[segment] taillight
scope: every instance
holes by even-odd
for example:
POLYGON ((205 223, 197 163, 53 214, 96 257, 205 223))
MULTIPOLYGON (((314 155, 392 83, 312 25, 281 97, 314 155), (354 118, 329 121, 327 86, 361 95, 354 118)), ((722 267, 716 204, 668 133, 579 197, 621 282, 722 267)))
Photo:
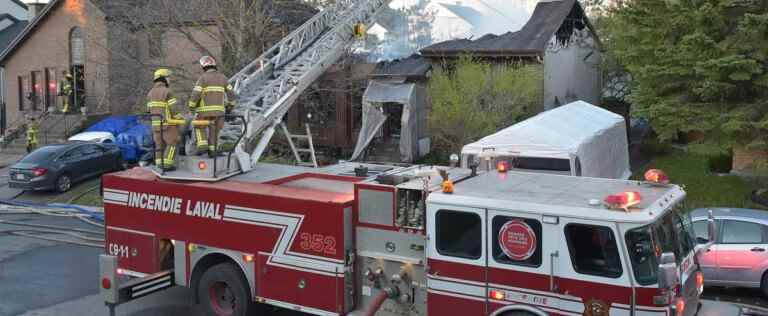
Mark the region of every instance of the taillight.
POLYGON ((677 316, 682 316, 684 313, 685 306, 685 302, 683 298, 682 297, 678 297, 675 304, 675 312, 677 316))
POLYGON ((38 177, 42 176, 47 173, 48 170, 44 168, 36 168, 32 170, 34 171, 33 172, 36 177, 38 177))
POLYGON ((101 285, 103 289, 107 290, 111 289, 112 285, 111 286, 111 281, 109 278, 105 277, 101 280, 101 285))
POLYGON ((704 289, 704 277, 702 272, 701 271, 697 271, 695 276, 696 280, 696 285, 698 292, 698 294, 702 294, 704 289))

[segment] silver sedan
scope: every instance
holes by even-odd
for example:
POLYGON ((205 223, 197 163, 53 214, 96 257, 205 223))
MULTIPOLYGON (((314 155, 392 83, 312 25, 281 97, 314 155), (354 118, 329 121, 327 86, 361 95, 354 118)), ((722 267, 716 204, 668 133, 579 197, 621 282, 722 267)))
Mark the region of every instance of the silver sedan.
MULTIPOLYGON (((704 276, 706 286, 717 286, 759 288, 768 297, 768 242, 768 211, 749 209, 727 208, 712 208, 718 227, 717 238, 713 246, 700 256, 700 262, 704 276)), ((707 219, 708 209, 696 209, 691 212, 697 243, 707 243, 707 219)))

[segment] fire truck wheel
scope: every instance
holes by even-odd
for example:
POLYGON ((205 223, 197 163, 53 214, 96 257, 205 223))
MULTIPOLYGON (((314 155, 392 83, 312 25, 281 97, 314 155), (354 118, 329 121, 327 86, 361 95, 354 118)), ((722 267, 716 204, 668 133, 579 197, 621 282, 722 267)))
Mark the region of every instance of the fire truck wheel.
POLYGON ((206 314, 212 316, 245 316, 252 312, 254 305, 250 298, 248 286, 241 273, 239 267, 232 263, 222 263, 212 267, 204 272, 198 284, 197 293, 198 298, 206 314))
POLYGON ((510 311, 512 312, 507 312, 501 315, 504 316, 534 316, 536 315, 529 312, 523 311, 510 311))

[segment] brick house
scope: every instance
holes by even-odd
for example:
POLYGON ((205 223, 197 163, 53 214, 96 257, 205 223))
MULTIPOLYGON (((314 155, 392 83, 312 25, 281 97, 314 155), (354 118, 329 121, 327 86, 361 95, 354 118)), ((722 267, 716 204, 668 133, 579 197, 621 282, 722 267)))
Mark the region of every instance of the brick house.
MULTIPOLYGON (((5 69, 4 94, 0 102, 6 105, 0 115, 9 123, 0 127, 3 133, 24 121, 25 115, 39 115, 48 109, 61 107, 64 98, 57 95, 58 83, 64 70, 74 73, 78 107, 83 106, 87 113, 114 114, 134 113, 143 109, 145 94, 151 87, 151 72, 158 67, 169 67, 175 72, 170 86, 184 102, 201 70, 196 62, 204 53, 219 58, 223 52, 223 42, 214 19, 206 17, 206 9, 217 0, 51 0, 5 50, 0 51, 0 67, 5 69), (168 11, 174 12, 175 16, 167 16, 168 11)), ((271 27, 270 39, 274 42, 304 21, 293 19, 273 19, 279 27, 271 27)), ((315 11, 306 5, 298 10, 308 14, 302 18, 311 16, 315 11)), ((274 8, 272 12, 280 12, 282 8, 274 8)), ((295 8, 297 1, 289 1, 295 8)))

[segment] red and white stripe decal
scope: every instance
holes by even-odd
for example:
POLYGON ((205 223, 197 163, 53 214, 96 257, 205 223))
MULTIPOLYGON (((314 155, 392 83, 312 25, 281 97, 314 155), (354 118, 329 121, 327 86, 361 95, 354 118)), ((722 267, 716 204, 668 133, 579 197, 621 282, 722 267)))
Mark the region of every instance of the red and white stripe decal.
MULTIPOLYGON (((547 312, 562 315, 583 315, 585 306, 582 298, 578 297, 509 286, 498 284, 490 284, 486 285, 480 282, 468 281, 431 275, 428 280, 428 293, 475 301, 486 301, 500 305, 523 305, 535 307, 547 312), (491 290, 504 292, 504 300, 489 299, 491 290)), ((637 306, 635 315, 666 315, 665 307, 637 306)), ((611 304, 610 315, 617 316, 630 315, 630 306, 623 304, 611 304)))
POLYGON ((109 189, 105 188, 103 191, 103 202, 106 204, 114 204, 123 206, 127 206, 128 201, 129 197, 129 192, 121 190, 109 189))
POLYGON ((227 205, 224 211, 223 220, 251 225, 275 228, 282 230, 266 264, 295 270, 324 275, 331 276, 344 277, 345 267, 342 260, 292 252, 290 248, 294 241, 304 219, 304 215, 270 211, 266 210, 249 208, 227 205))

